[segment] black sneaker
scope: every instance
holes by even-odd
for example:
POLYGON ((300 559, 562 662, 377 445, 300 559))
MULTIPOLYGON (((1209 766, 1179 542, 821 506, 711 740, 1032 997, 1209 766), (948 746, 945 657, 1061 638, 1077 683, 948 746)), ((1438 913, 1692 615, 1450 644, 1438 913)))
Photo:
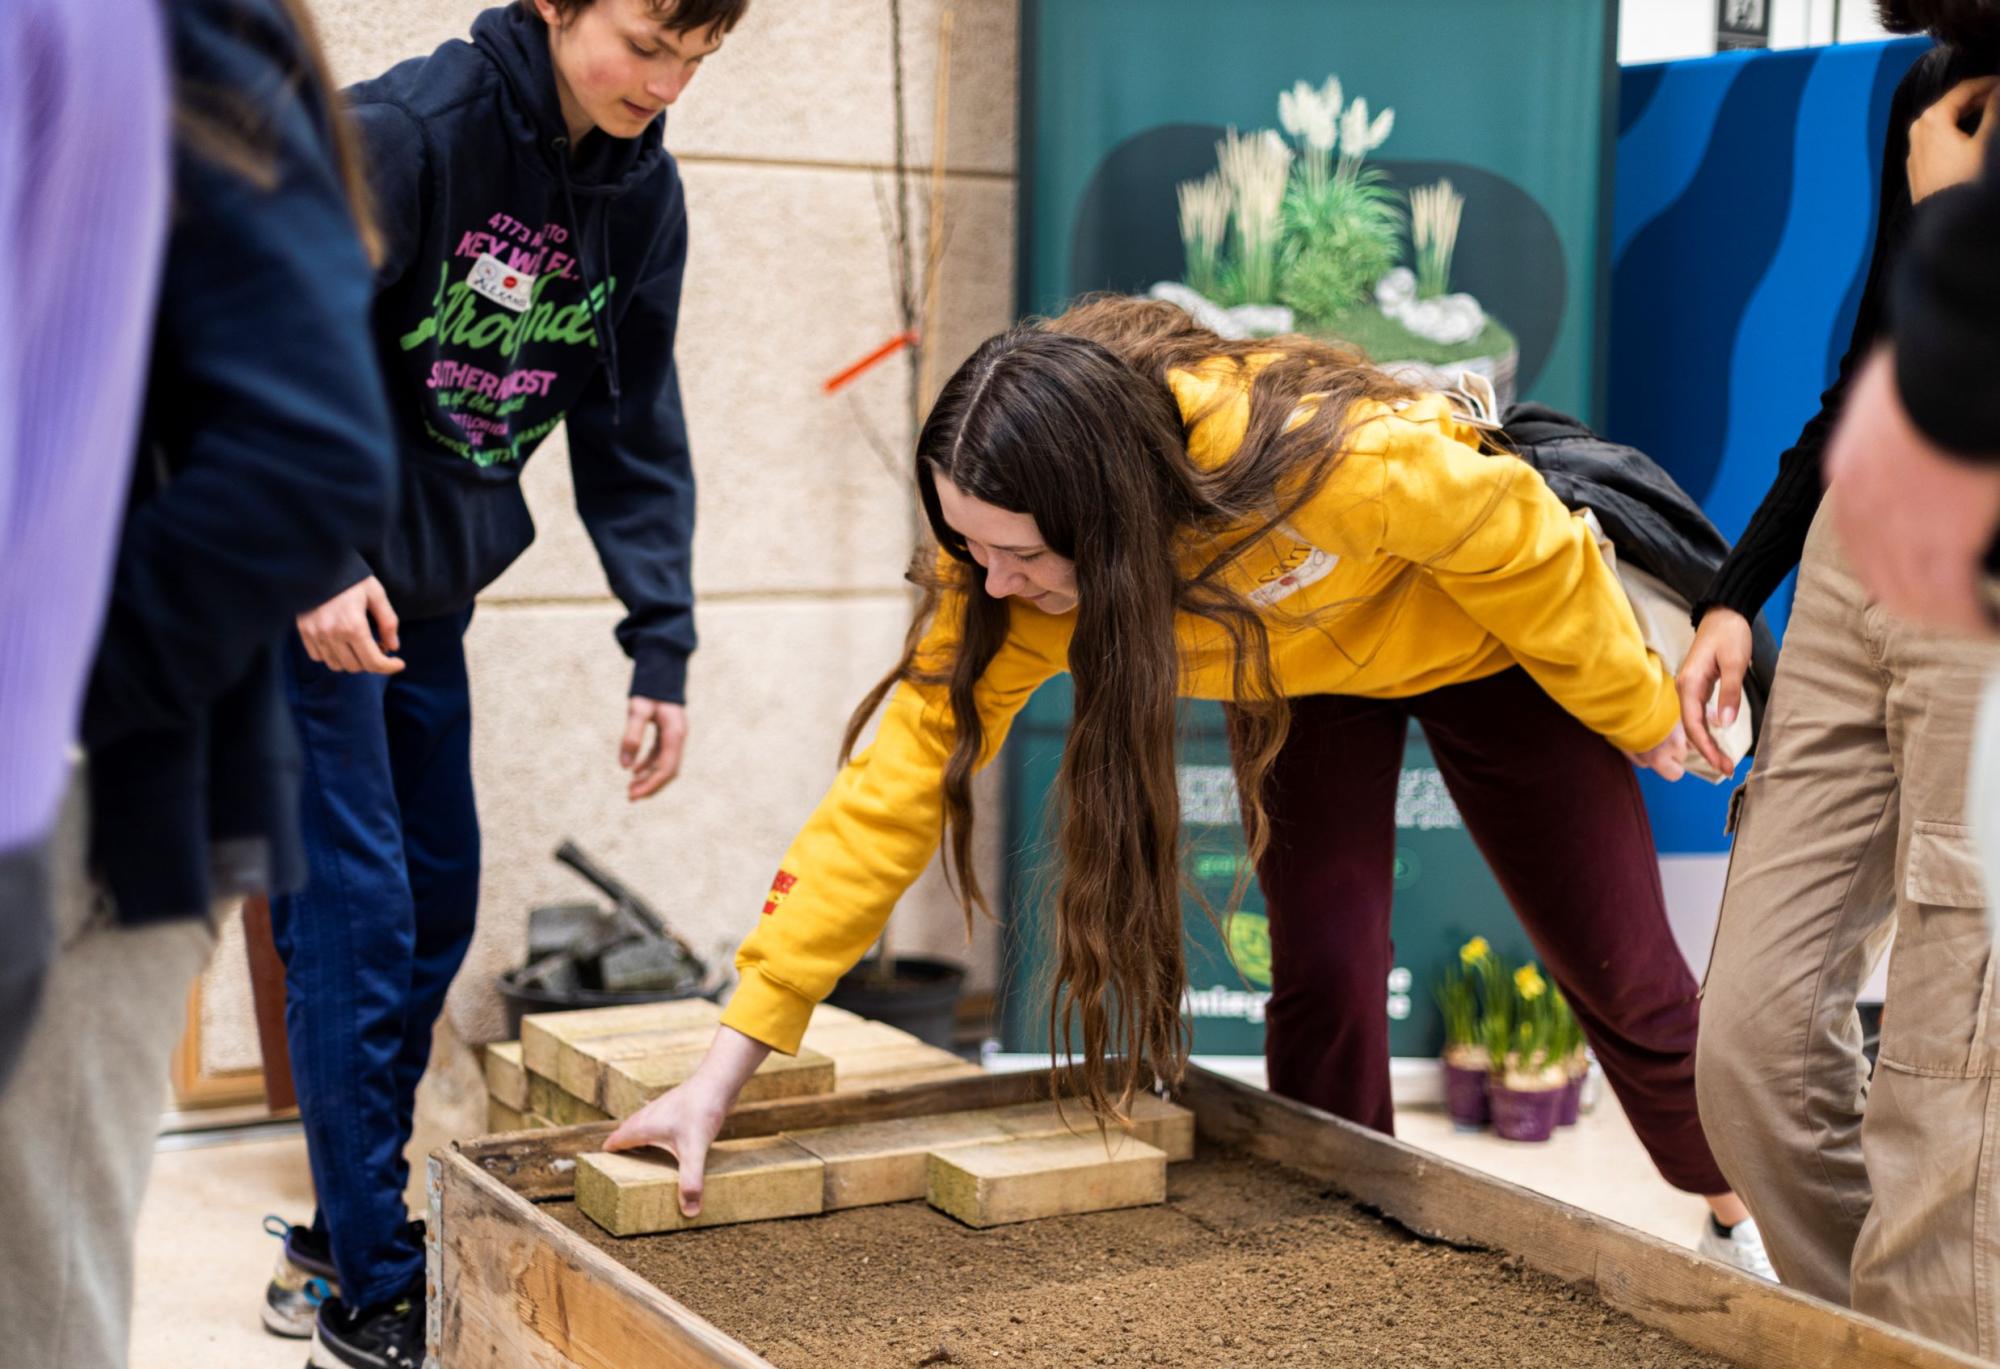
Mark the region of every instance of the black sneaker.
POLYGON ((421 1281, 400 1299, 351 1312, 338 1297, 320 1306, 307 1369, 417 1369, 425 1359, 426 1341, 424 1289, 421 1281))
POLYGON ((310 1228, 288 1223, 277 1216, 266 1216, 265 1231, 283 1242, 265 1297, 261 1316, 264 1327, 273 1334, 298 1340, 312 1337, 319 1304, 339 1294, 339 1284, 326 1238, 310 1228))

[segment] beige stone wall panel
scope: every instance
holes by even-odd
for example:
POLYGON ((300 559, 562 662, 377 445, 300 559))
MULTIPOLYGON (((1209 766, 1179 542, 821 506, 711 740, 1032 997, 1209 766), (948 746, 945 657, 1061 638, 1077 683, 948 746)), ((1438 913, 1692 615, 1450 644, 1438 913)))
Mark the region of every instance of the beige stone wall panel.
MULTIPOLYGON (((670 115, 669 145, 689 156, 873 165, 893 165, 895 147, 889 0, 753 0, 747 16, 670 115)), ((954 16, 946 164, 949 169, 1012 175, 1015 165, 1018 87, 1018 6, 1015 0, 905 0, 903 14, 908 149, 911 162, 928 167, 932 158, 938 16, 948 5, 954 16)))

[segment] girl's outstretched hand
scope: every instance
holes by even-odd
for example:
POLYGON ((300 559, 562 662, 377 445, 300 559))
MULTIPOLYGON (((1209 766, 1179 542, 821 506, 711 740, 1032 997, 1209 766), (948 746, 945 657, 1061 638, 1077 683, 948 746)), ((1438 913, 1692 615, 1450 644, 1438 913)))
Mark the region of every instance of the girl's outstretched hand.
POLYGON ((687 1081, 658 1098, 620 1124, 605 1143, 605 1150, 614 1152, 652 1145, 665 1150, 676 1159, 679 1172, 679 1205, 682 1216, 693 1217, 700 1213, 706 1155, 748 1078, 771 1052, 769 1047, 726 1026, 719 1028, 706 1056, 687 1081))
POLYGON ((1677 723, 1667 738, 1652 748, 1640 753, 1626 753, 1636 766, 1652 770, 1668 781, 1679 781, 1686 773, 1684 761, 1689 749, 1687 735, 1682 725, 1677 723))

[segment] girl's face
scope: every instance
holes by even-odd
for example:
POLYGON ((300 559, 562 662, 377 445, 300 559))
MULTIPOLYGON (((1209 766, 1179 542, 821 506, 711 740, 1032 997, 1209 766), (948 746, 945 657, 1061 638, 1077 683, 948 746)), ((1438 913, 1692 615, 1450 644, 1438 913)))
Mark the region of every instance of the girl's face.
POLYGON ((674 103, 695 75, 703 59, 722 45, 720 31, 676 32, 666 26, 673 9, 643 0, 595 0, 563 23, 551 0, 536 0, 537 9, 549 26, 551 55, 563 112, 574 143, 594 126, 614 138, 636 138, 665 107, 674 103))
POLYGON ((1047 547, 1031 515, 1004 510, 962 492, 942 475, 934 475, 934 483, 945 522, 964 539, 972 557, 985 571, 985 591, 994 598, 1016 598, 1050 614, 1067 614, 1077 606, 1075 563, 1047 547))

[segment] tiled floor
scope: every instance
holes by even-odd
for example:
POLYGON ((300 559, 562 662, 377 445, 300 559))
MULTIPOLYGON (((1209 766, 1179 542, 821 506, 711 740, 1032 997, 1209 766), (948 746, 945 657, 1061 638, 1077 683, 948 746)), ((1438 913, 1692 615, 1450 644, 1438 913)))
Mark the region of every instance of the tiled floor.
MULTIPOLYGON (((259 1229, 266 1212, 302 1219, 310 1213, 311 1191, 303 1141, 296 1136, 160 1152, 140 1224, 132 1369, 299 1369, 306 1359, 305 1345, 264 1334, 257 1317, 262 1288, 278 1246, 259 1229)), ((1675 1192, 1657 1177, 1614 1101, 1607 1096, 1594 1113, 1547 1144, 1525 1145, 1454 1133, 1441 1112, 1409 1108, 1399 1119, 1399 1134, 1408 1142, 1683 1244, 1694 1243, 1704 1209, 1699 1199, 1675 1192)))

